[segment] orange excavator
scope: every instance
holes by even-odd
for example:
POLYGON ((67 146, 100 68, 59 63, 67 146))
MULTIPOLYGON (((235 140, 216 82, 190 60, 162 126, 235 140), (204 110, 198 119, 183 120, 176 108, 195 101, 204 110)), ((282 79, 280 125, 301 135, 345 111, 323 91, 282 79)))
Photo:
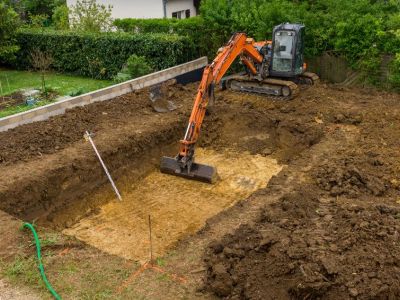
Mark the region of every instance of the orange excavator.
POLYGON ((215 86, 221 83, 223 87, 235 91, 268 95, 282 99, 291 99, 299 93, 298 84, 314 85, 319 79, 315 73, 305 72, 306 67, 303 56, 305 27, 301 24, 291 24, 285 23, 275 27, 273 31, 273 41, 256 42, 244 33, 235 33, 226 45, 218 50, 217 56, 210 65, 205 68, 184 137, 180 142, 179 154, 174 158, 163 156, 160 167, 161 172, 209 183, 213 183, 217 178, 217 172, 214 167, 196 163, 194 161, 195 146, 198 139, 209 101, 214 99, 214 92, 215 86), (245 74, 241 74, 223 77, 238 56, 245 67, 245 74))

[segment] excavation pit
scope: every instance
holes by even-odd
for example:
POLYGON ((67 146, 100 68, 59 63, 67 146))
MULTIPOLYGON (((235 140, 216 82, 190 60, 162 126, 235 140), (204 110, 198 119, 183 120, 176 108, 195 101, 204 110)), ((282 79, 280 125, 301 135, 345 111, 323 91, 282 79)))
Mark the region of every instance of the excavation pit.
POLYGON ((123 198, 122 202, 115 200, 115 196, 99 191, 92 197, 106 198, 107 205, 101 206, 96 214, 84 218, 70 228, 64 230, 63 233, 74 236, 81 240, 106 252, 121 256, 125 258, 144 261, 150 258, 148 216, 152 219, 153 249, 155 256, 161 256, 179 240, 201 229, 205 224, 206 220, 233 205, 238 201, 246 198, 258 189, 265 188, 271 177, 279 173, 282 168, 273 158, 230 151, 219 153, 213 150, 197 149, 197 158, 199 162, 216 166, 220 177, 215 184, 207 184, 175 177, 161 173, 157 170, 153 171, 142 180, 138 181, 125 179, 126 185, 121 187, 123 198))
POLYGON ((220 180, 213 185, 159 173, 161 156, 174 156, 178 150, 177 142, 183 135, 197 86, 193 84, 186 86, 169 86, 168 99, 173 99, 178 107, 176 111, 164 114, 155 113, 151 106, 147 89, 127 95, 108 102, 93 104, 83 108, 76 108, 50 120, 23 126, 2 134, 3 138, 27 145, 16 152, 3 152, 3 170, 7 175, 0 184, 1 209, 18 218, 52 228, 76 238, 105 252, 129 259, 144 261, 149 259, 149 238, 148 215, 152 220, 154 256, 162 256, 179 241, 195 233, 203 227, 209 219, 248 197, 259 189, 265 188, 272 177, 277 174, 292 158, 319 141, 321 133, 317 128, 292 122, 289 115, 274 107, 276 102, 265 97, 251 96, 249 102, 246 95, 221 91, 216 103, 205 121, 196 154, 196 162, 217 167, 220 180), (83 133, 87 130, 94 132, 93 138, 123 197, 123 202, 118 202, 90 144, 83 139, 83 133))

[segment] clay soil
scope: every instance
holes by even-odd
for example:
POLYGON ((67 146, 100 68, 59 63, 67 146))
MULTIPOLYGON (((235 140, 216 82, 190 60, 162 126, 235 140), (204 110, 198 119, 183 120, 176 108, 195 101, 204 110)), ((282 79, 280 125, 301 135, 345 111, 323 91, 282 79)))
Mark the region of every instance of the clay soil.
MULTIPOLYGON (((254 172, 246 170, 241 178, 225 182, 233 186, 228 201, 210 214, 198 208, 204 219, 180 216, 187 232, 180 235, 159 254, 158 266, 164 268, 162 274, 149 270, 141 272, 134 256, 107 251, 95 243, 86 243, 64 236, 47 249, 58 253, 46 267, 54 279, 56 288, 67 299, 87 298, 134 299, 211 299, 217 297, 229 299, 396 299, 400 297, 400 250, 399 246, 400 212, 399 139, 400 95, 371 90, 349 89, 321 84, 301 92, 300 96, 291 101, 279 101, 259 96, 217 91, 216 103, 207 116, 200 144, 206 153, 229 154, 220 159, 225 166, 237 162, 233 170, 244 162, 237 157, 250 160, 256 156, 264 167, 255 173, 265 184, 249 180, 254 172), (65 274, 56 270, 72 261, 76 270, 65 274), (263 159, 276 162, 270 167, 277 170, 272 178, 262 176, 271 171, 263 159), (242 186, 253 187, 240 194, 234 189, 242 186), (95 274, 104 272, 112 275, 95 280, 95 274), (94 279, 77 282, 76 276, 94 279)), ((133 200, 140 194, 154 193, 174 199, 172 205, 199 197, 199 203, 216 200, 214 196, 207 198, 205 191, 192 194, 182 193, 181 184, 168 188, 168 179, 158 177, 157 169, 161 155, 175 155, 176 143, 183 133, 197 85, 170 87, 165 97, 174 101, 178 110, 160 115, 152 110, 146 90, 126 95, 110 101, 68 111, 65 115, 0 133, 0 209, 17 218, 39 223, 42 233, 67 231, 97 221, 105 224, 108 210, 118 217, 121 213, 90 146, 82 137, 87 129, 95 134, 94 139, 123 194, 134 195, 127 209, 138 207, 133 200)), ((6 265, 18 258, 30 257, 34 253, 23 234, 4 225, 11 220, 8 216, 1 219, 4 239, 0 242, 8 250, 0 253, 0 262, 6 265)), ((210 196, 226 189, 228 185, 210 188, 210 196)), ((161 215, 165 202, 150 203, 161 215)), ((254 164, 243 164, 243 168, 254 168, 254 164)), ((22 281, 31 286, 30 281, 22 281)))

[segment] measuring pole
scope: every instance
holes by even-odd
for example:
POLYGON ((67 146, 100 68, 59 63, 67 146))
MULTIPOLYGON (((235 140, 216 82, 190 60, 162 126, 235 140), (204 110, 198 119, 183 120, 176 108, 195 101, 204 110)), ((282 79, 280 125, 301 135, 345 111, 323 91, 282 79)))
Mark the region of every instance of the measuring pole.
POLYGON ((152 238, 152 230, 151 217, 149 214, 148 218, 149 228, 149 232, 150 248, 150 264, 153 264, 153 255, 152 238))
POLYGON ((122 198, 111 176, 99 153, 88 131, 86 131, 85 138, 87 138, 91 144, 102 166, 113 188, 119 200, 122 201, 122 198))

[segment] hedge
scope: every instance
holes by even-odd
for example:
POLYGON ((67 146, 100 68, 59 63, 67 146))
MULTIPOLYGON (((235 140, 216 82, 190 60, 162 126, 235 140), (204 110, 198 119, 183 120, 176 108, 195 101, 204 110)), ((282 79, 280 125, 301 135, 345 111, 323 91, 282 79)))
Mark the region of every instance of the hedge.
POLYGON ((51 53, 54 61, 52 67, 56 70, 65 73, 74 73, 95 78, 111 78, 118 73, 129 57, 133 54, 145 57, 154 70, 159 70, 192 60, 196 56, 193 50, 193 44, 189 38, 176 35, 147 33, 139 34, 115 33, 103 33, 99 34, 91 33, 84 33, 68 31, 41 30, 23 29, 17 33, 17 40, 20 47, 14 66, 21 69, 27 69, 31 67, 30 58, 30 54, 32 50, 37 49, 51 53))
POLYGON ((123 19, 116 19, 113 24, 121 31, 132 34, 153 33, 158 33, 175 34, 189 38, 192 42, 197 55, 198 56, 208 55, 211 57, 215 57, 215 46, 210 43, 209 34, 209 30, 202 17, 194 17, 180 20, 175 18, 169 19, 133 19, 129 18, 123 19))
POLYGON ((204 20, 200 17, 192 17, 194 18, 182 19, 182 20, 174 18, 170 19, 134 19, 130 18, 122 19, 116 19, 113 24, 119 29, 125 32, 134 33, 175 33, 181 35, 190 35, 195 34, 200 29, 204 29, 204 20))

